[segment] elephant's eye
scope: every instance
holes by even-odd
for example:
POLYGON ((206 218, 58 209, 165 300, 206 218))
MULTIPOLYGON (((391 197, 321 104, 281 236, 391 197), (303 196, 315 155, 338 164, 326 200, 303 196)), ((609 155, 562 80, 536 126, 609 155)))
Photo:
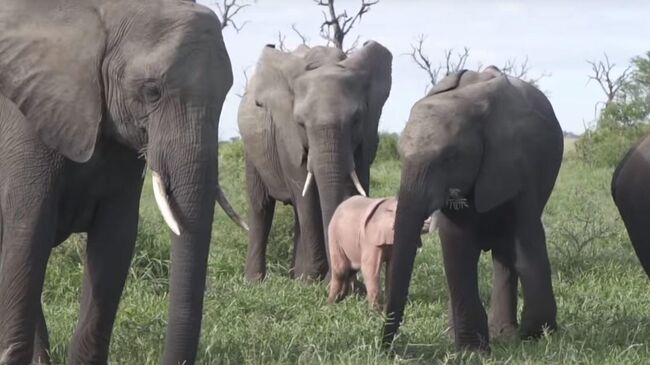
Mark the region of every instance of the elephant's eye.
POLYGON ((159 101, 162 95, 162 91, 160 85, 154 81, 148 81, 143 84, 142 91, 144 98, 147 103, 155 103, 159 101))

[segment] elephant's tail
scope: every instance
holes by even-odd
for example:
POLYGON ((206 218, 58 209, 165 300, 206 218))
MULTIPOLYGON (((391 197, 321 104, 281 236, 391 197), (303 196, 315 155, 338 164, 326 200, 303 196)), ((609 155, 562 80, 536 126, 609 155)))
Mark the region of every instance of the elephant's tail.
POLYGON ((2 212, 2 208, 0 205, 0 263, 1 261, 2 255, 3 237, 3 224, 4 226, 2 212))
POLYGON ((249 231, 249 226, 240 216, 234 209, 226 197, 220 185, 217 185, 217 190, 216 199, 219 204, 229 217, 232 220, 243 229, 246 231, 249 231))

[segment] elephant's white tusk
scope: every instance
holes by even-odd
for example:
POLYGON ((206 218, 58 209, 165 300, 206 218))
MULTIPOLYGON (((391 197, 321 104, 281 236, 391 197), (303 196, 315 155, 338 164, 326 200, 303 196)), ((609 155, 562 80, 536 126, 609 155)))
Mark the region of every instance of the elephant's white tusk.
POLYGON ((216 199, 218 203, 230 218, 244 230, 249 232, 249 227, 247 223, 242 219, 229 202, 220 186, 221 185, 217 185, 217 190, 216 199))
POLYGON ((307 178, 306 176, 304 187, 302 193, 303 198, 306 194, 310 186, 313 179, 313 173, 310 171, 308 171, 307 178))
POLYGON ((152 176, 153 188, 155 200, 162 216, 164 220, 175 235, 180 236, 180 227, 177 221, 172 212, 169 202, 165 189, 164 184, 159 174, 152 170, 152 176))
POLYGON ((350 175, 355 186, 357 190, 362 196, 366 197, 367 195, 360 182, 357 175, 355 170, 352 170, 350 174, 350 175))
POLYGON ((437 215, 439 211, 437 210, 433 212, 429 219, 430 219, 429 227, 428 232, 429 234, 433 232, 436 228, 437 230, 437 215))

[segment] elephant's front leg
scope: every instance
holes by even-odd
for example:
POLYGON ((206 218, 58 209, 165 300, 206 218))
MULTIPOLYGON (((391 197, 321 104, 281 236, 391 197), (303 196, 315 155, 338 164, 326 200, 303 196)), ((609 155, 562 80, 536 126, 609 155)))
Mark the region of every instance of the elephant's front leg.
MULTIPOLYGON (((40 204, 32 200, 19 198, 20 202, 15 202, 2 207, 12 207, 11 214, 4 213, 3 234, 3 250, 0 264, 0 364, 27 364, 32 360, 37 322, 40 310, 40 298, 45 276, 46 266, 54 240, 56 211, 52 198, 47 198, 40 204)), ((32 194, 16 193, 14 197, 26 197, 32 194)), ((40 197, 35 192, 31 197, 40 197)))
POLYGON ((246 262, 245 275, 247 281, 252 282, 263 280, 266 275, 266 250, 268 243, 268 239, 272 224, 275 207, 275 201, 268 193, 267 189, 252 163, 246 160, 246 181, 249 199, 249 244, 246 262))
POLYGON ((329 268, 328 263, 329 258, 326 249, 322 220, 320 212, 320 207, 315 189, 310 189, 307 193, 305 197, 300 196, 295 201, 300 227, 300 240, 295 255, 294 277, 309 280, 319 280, 325 278, 329 268))
POLYGON ((478 281, 478 260, 481 253, 474 234, 467 232, 446 218, 439 230, 442 247, 445 272, 447 279, 450 298, 450 304, 453 314, 453 327, 456 349, 461 350, 476 350, 489 352, 489 337, 487 317, 479 296, 478 281))
POLYGON ((112 198, 101 202, 96 211, 94 221, 89 231, 82 291, 80 318, 73 338, 68 356, 68 364, 107 364, 110 340, 116 314, 130 265, 137 234, 140 185, 137 181, 132 184, 124 184, 136 187, 117 198, 112 198))
POLYGON ((490 328, 490 333, 492 337, 510 337, 517 334, 517 300, 518 278, 514 264, 515 260, 514 245, 514 241, 511 237, 500 241, 492 248, 493 269, 494 267, 492 292, 490 302, 489 322, 490 328))

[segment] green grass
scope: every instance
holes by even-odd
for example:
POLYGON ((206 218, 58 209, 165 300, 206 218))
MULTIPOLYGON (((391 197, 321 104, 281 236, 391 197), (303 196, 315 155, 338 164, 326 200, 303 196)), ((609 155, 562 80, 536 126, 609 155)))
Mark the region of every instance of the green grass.
MULTIPOLYGON (((243 273, 247 241, 245 235, 218 209, 214 225, 199 362, 203 364, 488 364, 647 364, 650 360, 650 317, 649 313, 650 291, 648 280, 637 261, 609 194, 610 169, 595 169, 584 166, 568 154, 544 217, 553 269, 553 280, 558 306, 560 331, 537 341, 504 340, 492 342, 492 356, 453 353, 453 342, 447 334, 447 293, 437 236, 428 236, 417 259, 406 318, 397 341, 397 357, 381 353, 378 342, 382 316, 369 310, 363 298, 351 298, 335 306, 326 305, 326 288, 325 284, 309 285, 287 279, 287 269, 290 262, 292 215, 289 207, 279 205, 269 248, 269 279, 252 287, 244 282, 243 273)), ((114 330, 110 358, 112 364, 159 364, 161 356, 167 315, 169 258, 168 230, 157 212, 147 184, 142 203, 140 231, 136 253, 114 330)), ((77 236, 55 250, 50 261, 44 299, 55 363, 64 364, 69 341, 77 319, 84 237, 77 236)), ((222 185, 235 206, 244 214, 246 209, 244 190, 241 144, 224 144, 220 150, 222 185)), ((376 162, 372 172, 372 196, 393 195, 398 188, 399 162, 389 159, 376 162)), ((491 258, 485 253, 480 262, 480 292, 487 305, 491 274, 491 258)), ((384 150, 385 156, 394 155, 391 147, 384 150)))

